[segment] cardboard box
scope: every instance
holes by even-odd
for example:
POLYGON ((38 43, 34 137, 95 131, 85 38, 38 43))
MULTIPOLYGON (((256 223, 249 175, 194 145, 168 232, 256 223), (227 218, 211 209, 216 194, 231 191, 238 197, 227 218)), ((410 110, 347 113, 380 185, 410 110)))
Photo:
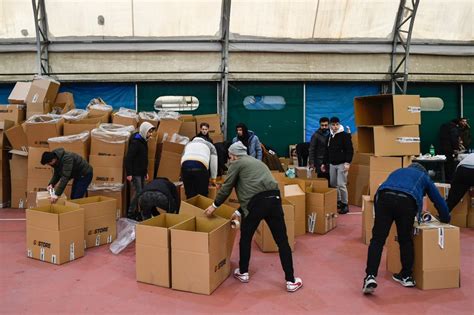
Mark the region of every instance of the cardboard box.
POLYGON ((317 179, 317 173, 314 171, 309 171, 308 173, 308 168, 306 167, 295 167, 296 175, 297 178, 306 179, 317 179))
POLYGON ((220 115, 218 114, 209 114, 205 115, 198 115, 194 116, 196 121, 196 133, 199 133, 200 124, 204 122, 209 124, 209 134, 211 137, 215 134, 222 134, 221 123, 220 115))
POLYGON ((11 181, 9 177, 0 177, 0 208, 5 208, 10 207, 11 195, 11 181))
POLYGON ((148 155, 148 159, 156 159, 157 157, 157 148, 158 150, 157 136, 156 132, 154 132, 147 142, 148 155))
POLYGON ((50 177, 36 178, 28 177, 27 182, 27 191, 28 193, 32 192, 36 193, 37 192, 45 192, 47 191, 47 187, 49 183, 51 176, 50 177))
MULTIPOLYGON (((263 219, 260 224, 255 233, 255 242, 262 252, 278 252, 278 247, 273 238, 271 231, 266 222, 263 219)), ((295 242, 294 205, 287 201, 283 199, 282 204, 288 240, 291 250, 294 251, 295 242)))
POLYGON ((284 186, 284 198, 285 198, 294 205, 295 209, 295 236, 305 235, 306 229, 306 201, 305 186, 303 182, 303 184, 299 183, 300 184, 290 184, 284 186))
POLYGON ((217 143, 219 143, 224 142, 225 138, 224 140, 224 135, 222 134, 214 134, 210 135, 210 136, 214 144, 217 143))
POLYGON ((164 177, 168 179, 173 182, 179 181, 181 170, 181 159, 183 151, 185 146, 181 144, 169 142, 164 142, 161 147, 161 151, 160 160, 157 173, 157 177, 164 177))
POLYGON ((148 182, 152 181, 155 177, 156 179, 156 167, 157 163, 155 159, 149 159, 148 162, 148 171, 147 171, 149 178, 148 177, 148 182))
POLYGON ((139 125, 138 124, 139 119, 137 114, 135 117, 129 117, 123 116, 117 113, 114 113, 112 116, 112 123, 127 126, 132 126, 136 129, 137 129, 139 125))
POLYGON ((14 123, 12 121, 6 120, 2 120, 4 121, 0 121, 0 149, 5 150, 3 149, 8 149, 10 146, 6 136, 6 133, 13 127, 14 123))
POLYGON ((394 95, 386 94, 384 95, 357 97, 354 100, 354 107, 356 126, 383 126, 406 125, 421 125, 421 110, 420 95, 394 95))
POLYGON ((115 156, 124 157, 128 143, 128 139, 122 135, 115 135, 111 133, 104 135, 97 136, 93 130, 91 133, 91 155, 106 156, 115 156))
POLYGON ((26 238, 27 256, 36 259, 59 265, 79 258, 84 255, 84 249, 83 245, 84 235, 84 210, 80 208, 57 205, 49 205, 42 207, 34 208, 26 210, 26 238))
POLYGON ((315 181, 311 186, 306 188, 306 217, 307 221, 306 228, 306 232, 321 234, 325 234, 337 226, 337 190, 333 188, 328 188, 327 185, 317 185, 315 181), (314 219, 314 223, 310 222, 314 219))
POLYGON ((393 223, 386 241, 387 254, 386 261, 386 266, 388 271, 392 273, 399 273, 402 269, 400 257, 400 252, 398 240, 397 236, 397 232, 395 223, 393 223))
POLYGON ((0 105, 0 121, 6 120, 13 121, 16 125, 21 123, 25 120, 26 116, 26 107, 23 105, 0 105))
POLYGON ((154 127, 156 129, 158 128, 160 121, 156 113, 154 112, 140 112, 138 113, 139 117, 139 121, 138 125, 140 126, 144 121, 151 123, 154 127))
POLYGON ((127 208, 127 197, 126 199, 127 186, 123 184, 91 184, 88 188, 88 197, 101 196, 111 198, 116 200, 116 219, 126 216, 127 208))
POLYGON ((119 184, 124 182, 123 169, 124 168, 102 167, 93 167, 93 178, 92 182, 95 183, 115 183, 119 184))
POLYGON ((136 238, 135 242, 136 254, 136 275, 137 281, 164 287, 170 288, 172 283, 171 274, 171 237, 169 228, 186 221, 193 217, 181 214, 173 214, 165 213, 137 224, 136 229, 136 238))
POLYGON ((63 93, 58 93, 53 106, 53 111, 57 112, 57 114, 64 114, 75 108, 75 106, 74 97, 72 93, 68 92, 61 92, 63 93))
POLYGON ((199 126, 196 126, 196 122, 193 116, 191 115, 184 115, 184 117, 182 116, 181 115, 180 120, 182 120, 182 124, 180 129, 179 132, 180 135, 188 137, 190 140, 194 137, 199 133, 199 126))
POLYGON ((348 192, 348 200, 349 204, 361 207, 362 205, 362 196, 369 194, 369 181, 370 169, 369 165, 357 164, 352 163, 348 172, 347 188, 348 192))
POLYGON ((375 195, 379 187, 388 177, 392 172, 398 169, 403 167, 407 167, 411 162, 411 157, 390 157, 370 156, 370 175, 369 179, 370 185, 370 194, 371 200, 374 200, 375 195))
POLYGON ((90 146, 90 137, 88 133, 84 133, 82 134, 74 135, 58 137, 48 139, 49 149, 51 151, 58 148, 64 148, 65 151, 75 153, 79 155, 86 160, 87 160, 89 156, 90 146))
MULTIPOLYGON (((50 149, 46 148, 31 147, 28 156, 27 163, 28 167, 27 169, 28 179, 42 179, 48 182, 51 178, 53 174, 53 168, 48 165, 42 165, 41 160, 42 154, 50 149)), ((43 188, 46 188, 47 184, 46 186, 43 188)))
MULTIPOLYGON (((468 227, 468 219, 469 205, 471 200, 469 194, 469 190, 451 212, 451 219, 450 224, 459 227, 468 227)), ((450 184, 442 183, 435 183, 435 185, 438 189, 442 197, 446 200, 449 194, 450 184)), ((426 210, 433 214, 437 216, 438 212, 433 204, 429 198, 426 198, 426 210)))
POLYGON ((115 199, 103 196, 95 196, 86 198, 76 199, 66 202, 66 206, 76 206, 84 209, 84 248, 89 248, 110 243, 116 239, 117 230, 116 229, 116 218, 117 200, 115 199))
POLYGON ((60 118, 53 122, 55 120, 51 117, 45 115, 38 118, 46 122, 31 122, 27 121, 25 124, 28 144, 29 147, 49 147, 48 139, 51 138, 62 136, 63 131, 64 119, 60 118))
POLYGON ((210 295, 221 283, 225 281, 230 274, 230 269, 231 265, 227 251, 227 244, 229 240, 231 227, 229 220, 219 218, 195 217, 170 228, 171 236, 172 289, 210 295))
POLYGON ((79 134, 86 131, 89 132, 93 130, 94 129, 99 127, 100 123, 90 123, 92 124, 85 123, 81 123, 84 121, 82 120, 77 121, 79 122, 67 121, 64 124, 64 135, 66 136, 79 134))
MULTIPOLYGON (((50 197, 50 193, 46 191, 29 191, 27 195, 28 207, 29 209, 34 208, 47 206, 51 205, 50 197)), ((55 204, 56 205, 65 205, 67 199, 64 193, 58 198, 58 199, 55 204)), ((77 208, 76 206, 73 207, 77 208)))
POLYGON ((8 98, 8 102, 11 104, 26 104, 26 99, 29 92, 31 86, 31 82, 17 82, 14 87, 8 98))
POLYGON ((379 156, 395 156, 416 155, 420 155, 420 148, 419 125, 407 125, 405 126, 385 127, 381 126, 369 127, 359 127, 357 133, 360 153, 370 153, 379 156))
POLYGON ((159 144, 166 140, 169 141, 173 134, 178 133, 180 132, 182 121, 174 119, 164 118, 166 119, 161 119, 158 127, 157 134, 157 143, 159 144), (166 139, 164 138, 165 134, 168 135, 166 139))
POLYGON ((28 143, 25 129, 25 125, 21 125, 17 125, 13 127, 12 127, 5 131, 5 134, 13 150, 23 151, 27 152, 28 150, 28 143))
POLYGON ((17 208, 22 209, 27 207, 27 179, 16 179, 13 177, 11 177, 11 207, 13 208, 17 208))
POLYGON ((32 115, 39 114, 49 113, 50 112, 58 93, 60 83, 50 78, 41 78, 32 80, 31 86, 28 93, 26 98, 27 110, 27 118, 31 117, 32 115))
POLYGON ((370 197, 371 196, 365 195, 361 197, 363 201, 362 206, 362 242, 367 245, 369 245, 372 237, 372 230, 374 225, 375 213, 374 204, 370 197))

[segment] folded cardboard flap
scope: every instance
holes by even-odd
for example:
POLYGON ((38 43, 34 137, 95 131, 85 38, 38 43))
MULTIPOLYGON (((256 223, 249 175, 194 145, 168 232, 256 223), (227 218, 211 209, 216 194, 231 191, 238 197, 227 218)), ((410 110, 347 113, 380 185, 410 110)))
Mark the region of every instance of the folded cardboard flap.
POLYGON ((295 184, 291 184, 289 185, 285 185, 284 190, 285 197, 289 197, 303 195, 306 193, 301 189, 300 185, 295 184))
MULTIPOLYGON (((180 213, 188 214, 195 216, 204 216, 204 210, 208 208, 209 206, 213 204, 213 200, 209 198, 205 197, 201 195, 196 195, 198 196, 193 197, 182 202, 181 205, 180 213)), ((214 213, 217 216, 226 219, 231 219, 236 209, 228 205, 223 204, 217 208, 214 213)))
POLYGON ((199 252, 210 253, 211 249, 211 244, 209 240, 209 234, 220 229, 227 224, 226 234, 227 236, 230 229, 230 221, 216 217, 209 218, 207 217, 193 217, 188 220, 178 224, 170 228, 172 235, 172 246, 173 250, 180 250, 194 252, 199 252))
POLYGON ((68 206, 56 205, 48 205, 35 208, 27 209, 26 212, 26 217, 27 225, 35 226, 40 228, 58 231, 76 227, 79 222, 84 222, 84 210, 80 208, 68 206))

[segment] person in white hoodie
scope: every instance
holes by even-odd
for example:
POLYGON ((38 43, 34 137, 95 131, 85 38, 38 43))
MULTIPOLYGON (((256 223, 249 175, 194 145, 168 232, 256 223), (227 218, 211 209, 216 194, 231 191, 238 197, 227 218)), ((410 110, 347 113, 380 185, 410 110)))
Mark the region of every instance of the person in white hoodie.
POLYGON ((189 199, 199 194, 204 196, 208 196, 209 181, 214 185, 215 185, 217 174, 217 169, 218 161, 217 152, 213 144, 200 137, 196 137, 186 145, 183 154, 181 161, 181 174, 184 186, 186 197, 189 199))

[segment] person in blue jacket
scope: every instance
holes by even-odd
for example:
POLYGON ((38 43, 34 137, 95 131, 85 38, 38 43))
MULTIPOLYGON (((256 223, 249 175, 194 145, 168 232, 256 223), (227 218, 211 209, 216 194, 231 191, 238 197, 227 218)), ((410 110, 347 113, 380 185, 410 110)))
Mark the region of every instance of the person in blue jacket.
POLYGON ((236 127, 237 136, 233 138, 232 144, 237 142, 241 141, 244 146, 247 147, 247 151, 248 155, 261 160, 263 155, 260 141, 253 131, 249 130, 245 124, 239 123, 236 127))
POLYGON ((412 275, 414 252, 412 234, 415 217, 420 218, 423 205, 423 198, 426 193, 437 209, 440 221, 448 224, 450 220, 450 214, 446 203, 423 166, 418 163, 412 163, 406 168, 400 168, 391 173, 387 179, 378 189, 375 198, 375 219, 374 226, 372 231, 373 235, 369 245, 366 272, 362 292, 366 294, 372 294, 377 286, 376 278, 384 245, 392 224, 395 220, 400 248, 400 254, 402 269, 399 273, 392 275, 393 280, 408 288, 416 285, 412 275))

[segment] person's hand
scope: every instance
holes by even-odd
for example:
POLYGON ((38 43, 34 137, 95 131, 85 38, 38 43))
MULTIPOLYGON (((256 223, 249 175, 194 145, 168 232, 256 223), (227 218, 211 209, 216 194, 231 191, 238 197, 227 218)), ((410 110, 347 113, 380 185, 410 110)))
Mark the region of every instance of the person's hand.
POLYGON ((54 195, 50 196, 50 202, 53 204, 55 204, 57 201, 59 197, 57 195, 54 195))
POLYGON ((127 181, 131 182, 132 180, 132 176, 128 176, 126 177, 127 181))
POLYGON ((210 179, 210 183, 212 186, 216 186, 216 179, 214 178, 212 179, 210 179))
POLYGON ((148 172, 145 176, 145 180, 147 180, 148 182, 149 177, 148 172))
POLYGON ((344 171, 346 171, 347 172, 350 168, 350 163, 344 163, 344 171))
POLYGON ((214 211, 217 209, 212 205, 210 205, 204 212, 205 215, 208 216, 212 216, 214 211))
POLYGON ((50 191, 54 188, 52 184, 51 184, 47 186, 47 191, 50 191))
POLYGON ((309 168, 312 169, 316 168, 315 167, 314 164, 309 164, 309 168))
POLYGON ((326 173, 326 167, 323 163, 320 168, 323 173, 326 173))

